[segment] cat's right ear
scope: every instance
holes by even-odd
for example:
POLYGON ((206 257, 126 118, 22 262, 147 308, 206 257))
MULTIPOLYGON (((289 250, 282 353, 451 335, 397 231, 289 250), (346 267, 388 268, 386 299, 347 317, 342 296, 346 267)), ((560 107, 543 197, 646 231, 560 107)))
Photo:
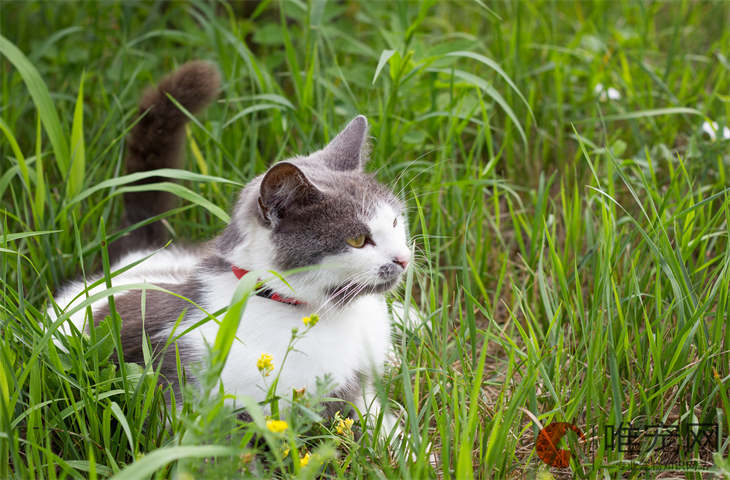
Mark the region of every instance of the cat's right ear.
POLYGON ((260 185, 258 203, 260 215, 265 224, 274 226, 286 213, 287 209, 296 204, 302 204, 314 201, 321 196, 321 191, 314 186, 300 169, 291 163, 287 162, 280 162, 271 167, 264 176, 260 185))
POLYGON ((365 116, 359 115, 349 122, 345 128, 322 150, 322 154, 329 168, 338 171, 344 171, 361 169, 367 161, 368 153, 367 135, 368 133, 368 122, 365 116))

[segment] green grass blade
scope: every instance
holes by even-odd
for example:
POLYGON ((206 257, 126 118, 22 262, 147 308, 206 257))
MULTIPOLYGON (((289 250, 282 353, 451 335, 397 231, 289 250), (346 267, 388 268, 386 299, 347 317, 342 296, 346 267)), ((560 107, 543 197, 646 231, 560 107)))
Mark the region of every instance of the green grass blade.
MULTIPOLYGON (((25 185, 30 193, 32 190, 30 182, 29 172, 25 158, 11 130, 2 118, 0 118, 0 129, 5 135, 16 158, 25 185)), ((5 189, 0 189, 0 198, 2 195, 5 189)))
POLYGON ((479 88, 485 92, 487 96, 491 98, 499 105, 512 121, 519 133, 524 145, 527 146, 527 138, 521 123, 512 109, 500 93, 491 85, 483 79, 465 71, 454 69, 452 70, 436 68, 430 68, 426 71, 436 72, 455 76, 464 80, 475 87, 479 88))
POLYGON ((200 445, 198 446, 178 446, 163 448, 151 452, 113 476, 110 480, 138 480, 153 474, 166 466, 170 463, 181 459, 190 458, 202 458, 211 457, 230 456, 238 454, 239 450, 233 447, 218 445, 200 445))
POLYGON ((70 197, 77 195, 81 190, 83 184, 85 172, 85 155, 84 124, 83 120, 84 84, 85 74, 82 74, 80 82, 78 95, 74 109, 73 120, 71 134, 71 167, 68 174, 67 187, 67 195, 70 197))
POLYGON ((25 238, 32 237, 40 235, 45 235, 62 232, 62 230, 48 230, 46 231, 34 231, 18 233, 14 233, 10 234, 2 233, 0 236, 4 241, 12 241, 25 238))
POLYGON ((395 50, 387 49, 382 51, 372 79, 371 84, 374 85, 381 71, 388 61, 396 52, 395 50))
POLYGON ((215 338, 213 349, 214 353, 212 364, 215 371, 219 374, 222 370, 226 361, 237 332, 242 315, 249 297, 256 287, 258 279, 256 272, 250 272, 239 281, 228 309, 221 323, 215 338))
POLYGON ((0 54, 4 55, 15 67, 23 79, 37 109, 53 148, 59 171, 64 172, 68 171, 69 165, 69 147, 67 141, 67 135, 62 126, 56 109, 46 85, 38 71, 23 53, 10 41, 0 34, 0 54))
POLYGON ((474 52, 466 51, 455 51, 445 54, 448 56, 471 58, 480 62, 497 72, 513 90, 523 102, 527 108, 534 120, 534 114, 529 103, 522 93, 507 74, 500 66, 497 62, 483 55, 474 52))
POLYGON ((576 120, 575 123, 594 123, 604 121, 608 122, 612 121, 616 121, 636 119, 647 118, 659 116, 672 115, 687 114, 700 116, 704 116, 703 113, 696 109, 684 107, 671 107, 665 108, 644 110, 619 114, 608 115, 596 118, 587 118, 576 120))

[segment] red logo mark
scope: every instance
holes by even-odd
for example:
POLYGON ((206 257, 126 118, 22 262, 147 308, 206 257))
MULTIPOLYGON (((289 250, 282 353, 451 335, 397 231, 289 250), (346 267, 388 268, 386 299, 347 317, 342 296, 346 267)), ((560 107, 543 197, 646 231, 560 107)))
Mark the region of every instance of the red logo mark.
POLYGON ((570 451, 563 449, 558 449, 557 446, 561 438, 565 435, 568 430, 574 431, 583 441, 585 438, 583 433, 578 427, 571 423, 567 422, 556 422, 548 425, 541 430, 538 435, 536 445, 536 450, 539 458, 545 463, 551 466, 559 468, 567 468, 570 464, 570 451))

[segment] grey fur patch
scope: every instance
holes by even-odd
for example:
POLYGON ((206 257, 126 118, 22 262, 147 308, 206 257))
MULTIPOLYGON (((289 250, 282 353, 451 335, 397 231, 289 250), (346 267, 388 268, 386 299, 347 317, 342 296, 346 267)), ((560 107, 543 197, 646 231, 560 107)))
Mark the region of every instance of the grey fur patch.
POLYGON ((367 226, 361 221, 352 205, 348 203, 341 203, 331 198, 325 198, 318 202, 305 205, 297 205, 289 210, 272 231, 272 239, 276 247, 275 258, 280 268, 289 269, 317 264, 325 256, 344 252, 348 248, 345 239, 369 234, 367 226))
POLYGON ((394 262, 382 265, 378 271, 378 276, 383 280, 387 281, 396 278, 403 271, 403 267, 394 262))
MULTIPOLYGON (((143 340, 143 332, 149 337, 151 350, 155 360, 155 365, 161 362, 161 377, 172 386, 177 396, 179 392, 177 365, 174 344, 164 348, 168 338, 161 338, 161 334, 172 326, 182 312, 197 308, 185 300, 161 291, 145 290, 145 317, 143 322, 142 313, 142 290, 132 290, 120 296, 115 296, 115 308, 122 320, 121 343, 125 362, 131 362, 143 365, 144 361, 142 346, 143 340)), ((200 303, 202 296, 202 285, 197 279, 183 284, 158 284, 159 287, 172 291, 196 303, 200 303)), ((188 365, 197 360, 195 353, 186 346, 184 342, 178 342, 182 365, 188 365)), ((94 312, 95 325, 110 314, 109 306, 105 305, 94 312)))
POLYGON ((318 188, 319 195, 306 197, 290 204, 279 212, 276 224, 272 226, 272 240, 276 248, 276 260, 279 268, 287 269, 317 264, 325 256, 344 252, 348 247, 345 239, 370 234, 367 224, 374 214, 379 204, 388 202, 398 213, 402 208, 401 204, 389 190, 378 182, 370 175, 360 171, 334 172, 325 168, 314 166, 308 160, 299 160, 297 164, 310 182, 318 188))
POLYGON ((336 412, 340 411, 343 416, 351 416, 354 414, 350 404, 356 403, 362 395, 362 391, 360 379, 360 375, 357 375, 349 381, 332 392, 328 395, 333 399, 323 403, 324 409, 323 415, 326 419, 334 417, 336 412))
POLYGON ((199 263, 198 268, 202 271, 208 273, 219 274, 231 272, 231 266, 229 262, 223 258, 216 255, 212 255, 205 258, 199 263))
POLYGON ((215 244, 221 253, 228 254, 238 245, 244 241, 244 236, 240 231, 234 222, 231 222, 224 230, 222 234, 215 239, 215 244))

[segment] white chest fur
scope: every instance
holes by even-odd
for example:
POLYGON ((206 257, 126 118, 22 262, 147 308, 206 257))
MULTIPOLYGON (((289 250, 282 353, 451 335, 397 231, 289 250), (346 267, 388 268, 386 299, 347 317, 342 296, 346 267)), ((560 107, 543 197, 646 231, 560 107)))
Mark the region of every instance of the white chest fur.
MULTIPOLYGON (((251 396, 257 401, 264 401, 268 389, 275 378, 279 376, 277 394, 288 397, 293 389, 305 388, 311 392, 315 391, 317 379, 329 374, 336 386, 342 386, 356 379, 358 373, 380 372, 390 345, 390 319, 383 295, 365 295, 339 310, 325 314, 314 327, 307 329, 301 319, 310 314, 306 306, 295 307, 257 296, 251 297, 240 322, 237 334, 221 377, 226 392, 238 396, 251 396), (257 361, 263 353, 273 356, 274 371, 264 378, 257 367, 257 361), (292 332, 296 328, 299 332, 291 351, 287 352, 292 332)), ((218 326, 211 321, 187 335, 186 344, 204 354, 206 345, 213 345, 218 326)), ((221 298, 221 290, 215 293, 208 291, 206 303, 214 310, 221 298)))

